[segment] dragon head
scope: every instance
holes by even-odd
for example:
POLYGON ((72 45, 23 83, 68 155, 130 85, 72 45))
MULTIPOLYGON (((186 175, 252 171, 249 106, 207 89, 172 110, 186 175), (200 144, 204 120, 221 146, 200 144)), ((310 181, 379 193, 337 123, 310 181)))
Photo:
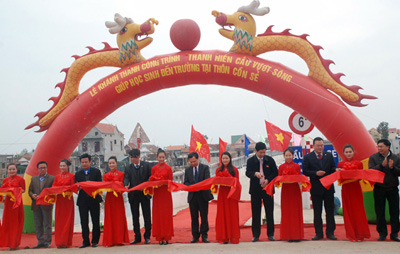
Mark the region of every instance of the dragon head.
POLYGON ((216 18, 216 23, 223 27, 219 30, 220 34, 225 37, 234 41, 234 45, 231 49, 231 52, 240 53, 245 53, 250 54, 253 44, 254 37, 256 36, 256 24, 254 19, 251 14, 260 16, 269 13, 269 7, 259 8, 260 3, 259 0, 254 0, 247 6, 243 6, 238 9, 238 11, 231 15, 227 15, 221 12, 216 11, 212 11, 212 15, 216 18), (232 26, 234 27, 232 30, 232 26))
POLYGON ((149 45, 153 40, 153 38, 147 36, 150 34, 153 34, 155 30, 154 24, 158 26, 158 21, 153 18, 149 19, 140 25, 133 22, 131 18, 122 17, 120 14, 116 13, 114 19, 115 22, 110 21, 106 21, 106 26, 111 34, 117 34, 117 43, 119 48, 120 54, 120 58, 121 62, 129 62, 129 63, 142 61, 145 59, 140 55, 140 50, 149 45))

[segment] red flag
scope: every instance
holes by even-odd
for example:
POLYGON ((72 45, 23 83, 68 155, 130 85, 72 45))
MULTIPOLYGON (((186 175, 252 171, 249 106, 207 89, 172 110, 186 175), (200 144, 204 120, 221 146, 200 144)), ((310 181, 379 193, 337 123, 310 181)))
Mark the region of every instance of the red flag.
POLYGON ((194 152, 196 152, 200 155, 198 156, 204 157, 209 163, 210 161, 210 151, 209 146, 206 140, 201 133, 195 130, 192 124, 191 136, 189 153, 194 152))
POLYGON ((220 161, 222 153, 226 151, 227 143, 228 142, 224 142, 220 137, 219 140, 219 164, 221 164, 221 161, 220 161))
POLYGON ((284 131, 282 130, 278 127, 269 122, 265 121, 268 137, 269 142, 270 146, 270 150, 272 151, 274 150, 283 152, 288 146, 290 142, 292 136, 291 132, 284 131))

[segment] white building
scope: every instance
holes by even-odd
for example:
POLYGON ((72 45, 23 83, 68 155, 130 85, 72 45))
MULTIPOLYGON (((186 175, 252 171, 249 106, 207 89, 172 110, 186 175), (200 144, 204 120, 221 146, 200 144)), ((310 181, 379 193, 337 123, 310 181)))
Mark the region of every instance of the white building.
POLYGON ((106 168, 101 166, 106 160, 111 156, 121 157, 125 155, 124 142, 124 134, 118 130, 116 126, 109 124, 99 123, 83 138, 78 147, 78 152, 81 154, 87 153, 91 155, 93 164, 99 167, 106 168))

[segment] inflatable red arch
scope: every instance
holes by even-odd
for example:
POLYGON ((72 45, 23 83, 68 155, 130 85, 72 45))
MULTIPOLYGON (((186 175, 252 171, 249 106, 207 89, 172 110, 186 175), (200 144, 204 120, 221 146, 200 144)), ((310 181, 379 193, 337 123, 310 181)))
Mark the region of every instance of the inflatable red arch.
MULTIPOLYGON (((366 168, 369 155, 376 152, 376 147, 374 141, 362 123, 344 104, 338 97, 306 76, 277 63, 251 56, 212 50, 210 51, 183 51, 176 53, 158 56, 123 68, 102 79, 74 99, 55 119, 51 124, 37 146, 25 173, 26 185, 30 184, 32 176, 37 175, 36 163, 43 160, 48 162, 48 173, 54 175, 59 174, 59 163, 61 159, 68 158, 84 137, 95 125, 120 107, 142 96, 164 89, 195 84, 213 84, 241 88, 267 96, 293 109, 311 121, 333 144, 342 157, 342 148, 346 143, 351 143, 357 152, 355 158, 363 161, 366 168)), ((23 198, 26 218, 33 216, 30 210, 31 200, 25 192, 23 198)), ((34 232, 32 220, 25 219, 24 232, 34 232)), ((367 211, 370 215, 373 221, 373 212, 367 211)))
POLYGON ((37 174, 35 165, 38 161, 45 160, 49 165, 49 174, 59 174, 58 164, 61 159, 68 158, 83 138, 96 124, 123 105, 140 97, 167 88, 184 86, 192 84, 213 84, 240 88, 255 92, 269 97, 288 106, 310 120, 333 144, 341 156, 343 146, 348 143, 352 144, 357 152, 356 159, 363 160, 367 159, 369 155, 376 152, 376 145, 361 121, 350 111, 338 97, 319 85, 310 78, 277 63, 251 56, 212 50, 210 51, 186 51, 154 57, 145 61, 125 67, 102 79, 76 98, 53 122, 39 143, 26 171, 26 178, 37 174))
MULTIPOLYGON (((271 25, 263 34, 256 36, 255 22, 251 14, 264 15, 269 12, 269 8, 258 8, 260 1, 254 1, 248 6, 241 7, 234 14, 229 15, 216 11, 211 11, 218 25, 223 26, 219 31, 221 35, 235 42, 229 52, 213 50, 205 51, 193 51, 200 38, 200 31, 194 22, 185 21, 171 28, 171 40, 180 52, 158 56, 145 60, 139 52, 153 41, 150 37, 136 41, 137 36, 153 34, 158 21, 151 17, 142 24, 136 24, 130 19, 117 14, 113 17, 116 22, 105 22, 111 34, 117 34, 118 49, 113 49, 106 42, 104 49, 97 51, 89 46, 89 53, 83 56, 74 56, 76 60, 69 69, 62 70, 67 74, 64 82, 57 85, 61 90, 60 97, 50 99, 56 102, 49 111, 37 114, 39 120, 27 127, 39 126, 41 131, 48 129, 37 146, 25 173, 26 184, 29 185, 32 176, 37 174, 36 163, 43 160, 48 162, 49 174, 55 175, 59 173, 59 161, 64 158, 68 158, 83 138, 96 124, 123 105, 142 96, 164 89, 194 84, 210 84, 241 88, 267 96, 290 107, 311 121, 333 144, 342 157, 342 146, 348 143, 352 144, 357 152, 355 158, 367 163, 369 155, 376 152, 375 143, 362 123, 345 105, 343 101, 354 106, 364 106, 360 101, 364 99, 376 99, 372 96, 360 94, 358 86, 346 86, 340 80, 341 74, 334 74, 328 69, 332 61, 323 59, 319 52, 321 47, 310 44, 306 38, 306 34, 299 36, 291 34, 288 29, 279 33, 273 32, 271 25), (257 55, 276 50, 281 50, 295 53, 305 61, 311 72, 306 76, 277 63, 258 58, 257 55), (97 82, 80 95, 78 91, 80 80, 86 72, 102 66, 112 66, 122 68, 97 82), (229 31, 223 27, 235 27, 235 31, 229 31), (334 95, 328 89, 339 95, 334 95)), ((26 192, 23 196, 25 205, 29 206, 31 201, 26 192)))

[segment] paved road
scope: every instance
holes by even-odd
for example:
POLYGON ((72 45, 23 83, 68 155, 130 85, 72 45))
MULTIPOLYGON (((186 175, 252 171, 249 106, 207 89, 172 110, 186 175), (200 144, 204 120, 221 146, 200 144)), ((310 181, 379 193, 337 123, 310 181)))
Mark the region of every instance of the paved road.
MULTIPOLYGON (((259 242, 255 243, 243 242, 237 245, 212 243, 206 244, 202 243, 190 244, 186 244, 176 243, 165 246, 161 246, 156 244, 144 245, 129 245, 109 248, 103 247, 79 249, 80 248, 60 249, 20 250, 15 253, 29 253, 33 254, 58 253, 91 253, 95 252, 99 254, 111 252, 115 254, 122 253, 146 253, 169 254, 185 253, 196 254, 201 254, 226 253, 233 254, 254 253, 258 252, 286 254, 287 253, 306 254, 323 253, 325 254, 338 253, 342 254, 347 253, 383 253, 387 254, 394 253, 399 253, 400 244, 392 241, 381 242, 373 241, 358 242, 342 241, 304 241, 296 243, 291 243, 284 241, 276 241, 274 242, 259 242)), ((249 180, 241 170, 240 180, 243 186, 241 200, 250 200, 248 192, 249 180)), ((312 223, 312 209, 303 209, 304 223, 312 223)), ((280 223, 280 207, 276 205, 274 214, 276 223, 280 223)), ((343 219, 340 215, 335 217, 337 223, 343 223, 343 219)), ((130 211, 127 215, 129 228, 131 226, 130 211)), ((187 207, 174 208, 175 213, 187 207)), ((251 219, 245 224, 251 226, 251 219)), ((76 231, 80 231, 80 227, 76 227, 76 231)))
POLYGON ((79 249, 80 248, 62 249, 19 250, 13 253, 55 253, 59 254, 66 253, 93 253, 94 251, 99 254, 104 253, 146 253, 169 254, 185 253, 196 254, 214 254, 227 253, 232 254, 255 253, 265 253, 294 254, 312 254, 316 253, 321 254, 342 253, 383 253, 388 254, 395 253, 399 253, 400 244, 395 242, 360 242, 338 241, 305 241, 297 243, 292 243, 278 241, 274 242, 241 243, 236 245, 230 244, 219 244, 215 243, 205 244, 201 243, 191 244, 178 244, 178 243, 162 246, 153 244, 149 245, 124 246, 107 248, 103 247, 79 249))

